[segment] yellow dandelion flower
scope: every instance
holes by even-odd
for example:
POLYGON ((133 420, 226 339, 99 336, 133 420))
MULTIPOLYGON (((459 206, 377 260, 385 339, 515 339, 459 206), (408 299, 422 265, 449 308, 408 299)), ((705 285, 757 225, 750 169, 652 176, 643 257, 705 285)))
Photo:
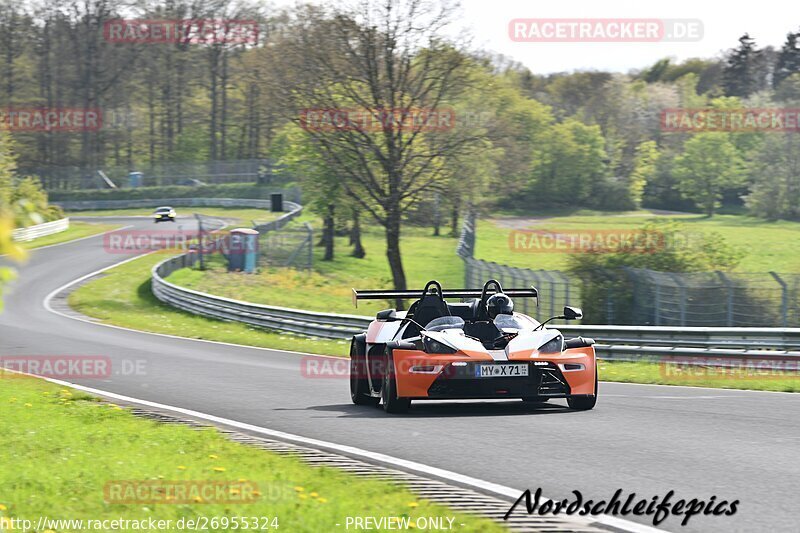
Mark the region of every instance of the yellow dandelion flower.
POLYGON ((314 498, 318 497, 318 493, 316 492, 312 492, 308 495, 313 498, 314 498))
POLYGON ((301 486, 296 486, 295 485, 294 490, 298 492, 303 492, 305 489, 301 486))
POLYGON ((218 459, 218 456, 214 454, 210 454, 209 456, 208 454, 208 458, 213 459, 218 459))
POLYGON ((328 500, 326 498, 322 497, 320 499, 319 497, 317 501, 321 503, 327 503, 328 500))
POLYGON ((51 394, 48 392, 43 392, 44 397, 45 396, 49 396, 51 394))
POLYGON ((25 403, 24 406, 27 407, 32 407, 32 404, 30 403, 25 403))
POLYGON ((413 508, 418 507, 419 504, 416 502, 411 502, 407 504, 409 505, 408 506, 413 508))
POLYGON ((7 510, 7 506, 3 505, 5 504, 0 504, 0 511, 5 511, 7 510))
POLYGON ((176 468, 179 470, 186 470, 187 468, 187 467, 183 465, 180 465, 176 468))
POLYGON ((410 521, 408 524, 409 529, 413 529, 416 528, 416 523, 414 521, 410 521))
POLYGON ((263 494, 261 492, 256 490, 255 492, 254 490, 252 494, 257 497, 259 497, 263 494))
POLYGON ((201 497, 197 496, 196 495, 193 499, 194 502, 197 503, 201 503, 203 501, 201 497))
POLYGON ((239 478, 238 481, 239 483, 243 483, 247 482, 247 479, 243 478, 239 478))
POLYGON ((297 495, 302 499, 307 499, 308 496, 304 494, 301 493, 297 495))
POLYGON ((216 472, 224 472, 226 469, 223 467, 215 467, 212 469, 216 472))

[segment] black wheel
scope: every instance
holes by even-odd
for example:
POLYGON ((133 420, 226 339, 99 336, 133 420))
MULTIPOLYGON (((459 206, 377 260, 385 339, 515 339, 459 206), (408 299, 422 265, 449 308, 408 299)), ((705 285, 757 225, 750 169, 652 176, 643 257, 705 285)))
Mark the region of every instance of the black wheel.
POLYGON ((574 410, 590 410, 594 408, 596 404, 598 393, 598 385, 597 364, 595 367, 594 394, 592 395, 571 397, 567 399, 568 406, 574 410))
POLYGON ((387 365, 384 372, 384 377, 381 392, 381 399, 383 404, 383 408, 385 412, 394 414, 406 412, 410 406, 411 400, 407 398, 397 398, 397 388, 395 372, 392 358, 390 355, 387 359, 387 365))
POLYGON ((546 402, 550 399, 546 397, 534 396, 525 396, 527 397, 522 397, 522 401, 528 403, 544 403, 546 402))
POLYGON ((370 395, 369 384, 366 374, 366 343, 362 336, 356 336, 351 340, 350 361, 350 390, 352 402, 357 405, 362 405, 377 406, 380 400, 380 397, 374 397, 370 395))

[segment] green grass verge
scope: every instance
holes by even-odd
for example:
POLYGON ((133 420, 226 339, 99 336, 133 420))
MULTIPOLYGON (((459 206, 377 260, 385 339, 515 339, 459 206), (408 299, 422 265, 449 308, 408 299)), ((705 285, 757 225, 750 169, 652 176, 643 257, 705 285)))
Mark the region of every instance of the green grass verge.
POLYGON ((150 283, 150 271, 153 265, 167 258, 165 254, 156 253, 135 260, 107 271, 104 276, 80 287, 70 294, 68 301, 73 308, 84 314, 99 319, 105 323, 146 331, 199 339, 242 344, 252 346, 330 355, 347 355, 350 346, 346 341, 324 340, 262 330, 244 324, 214 320, 190 314, 161 303, 152 295, 150 283))
POLYGON ((65 231, 54 234, 41 237, 31 241, 18 243, 21 247, 29 250, 49 245, 58 244, 85 237, 106 232, 119 227, 118 225, 113 225, 98 223, 92 223, 77 221, 70 221, 70 227, 65 231))
MULTIPOLYGON (((153 254, 111 269, 104 277, 85 284, 72 293, 69 298, 70 305, 79 311, 108 323, 145 331, 269 348, 342 356, 347 356, 349 345, 344 341, 321 340, 265 331, 242 324, 219 321, 189 314, 164 305, 153 297, 150 291, 150 268, 166 257, 162 254, 153 254)), ((622 382, 795 392, 800 392, 800 378, 779 376, 768 378, 761 378, 712 375, 702 376, 696 374, 688 376, 668 373, 658 364, 642 362, 638 363, 602 362, 600 372, 601 380, 622 382)), ((306 274, 285 271, 255 276, 239 273, 216 276, 212 274, 223 267, 216 258, 207 272, 185 269, 177 272, 169 279, 181 285, 193 286, 218 295, 220 286, 239 287, 231 296, 248 301, 255 281, 269 274, 272 280, 289 279, 305 292, 309 289, 301 285, 309 279, 306 274)), ((325 297, 336 306, 341 305, 329 294, 325 297)), ((298 303, 284 302, 294 307, 304 307, 298 303)))
MULTIPOLYGON (((250 227, 251 220, 264 221, 268 221, 276 218, 283 213, 274 213, 268 210, 252 208, 200 207, 176 207, 177 216, 190 216, 196 213, 210 216, 239 219, 250 227)), ((151 216, 154 210, 153 208, 126 208, 124 209, 90 210, 84 211, 72 211, 68 212, 68 216, 151 216)))
MULTIPOLYGON (((330 468, 313 468, 295 459, 229 441, 215 429, 197 430, 178 425, 165 425, 136 417, 124 409, 100 402, 86 394, 50 384, 40 379, 7 376, 0 388, 0 464, 0 518, 21 518, 36 521, 40 517, 59 519, 147 519, 176 521, 201 517, 278 517, 278 531, 307 532, 333 531, 348 516, 362 516, 455 517, 459 531, 482 532, 505 531, 500 526, 485 519, 461 515, 421 499, 396 485, 358 478, 330 468), (150 483, 169 482, 231 483, 233 497, 252 494, 252 502, 230 502, 215 499, 188 503, 106 503, 104 489, 122 481, 150 483)), ((208 531, 231 531, 234 526, 209 527, 208 531)), ((49 527, 61 531, 80 531, 76 527, 49 527)))
POLYGON ((749 372, 745 370, 728 372, 718 369, 700 367, 689 369, 649 362, 621 362, 601 361, 598 370, 599 376, 602 381, 702 387, 732 389, 742 389, 783 392, 800 392, 800 374, 789 372, 784 374, 764 375, 763 373, 749 372))
MULTIPOLYGON (((211 261, 207 271, 184 269, 172 274, 169 281, 197 290, 258 303, 338 313, 372 315, 379 310, 394 306, 389 301, 368 301, 359 303, 358 310, 352 305, 352 289, 378 289, 392 287, 392 280, 385 253, 386 247, 382 228, 372 226, 364 230, 363 242, 368 254, 362 259, 351 257, 347 237, 336 237, 334 261, 324 261, 322 247, 314 247, 314 268, 311 273, 283 268, 265 268, 255 275, 237 273, 229 274, 219 256, 211 261)), ((401 246, 409 288, 421 289, 428 280, 437 279, 446 287, 460 287, 464 281, 463 263, 455 254, 457 239, 445 236, 433 237, 429 228, 408 227, 404 229, 401 246)), ((300 221, 309 220, 316 229, 320 227, 316 220, 304 217, 300 221)))

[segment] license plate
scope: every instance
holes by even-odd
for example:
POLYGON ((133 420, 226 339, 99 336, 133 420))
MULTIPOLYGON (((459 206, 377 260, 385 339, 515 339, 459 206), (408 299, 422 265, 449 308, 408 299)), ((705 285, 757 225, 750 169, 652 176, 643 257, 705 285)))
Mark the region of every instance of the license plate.
POLYGON ((483 364, 476 367, 476 377, 480 378, 489 377, 523 377, 529 375, 529 369, 527 364, 506 364, 502 365, 498 364, 483 364))

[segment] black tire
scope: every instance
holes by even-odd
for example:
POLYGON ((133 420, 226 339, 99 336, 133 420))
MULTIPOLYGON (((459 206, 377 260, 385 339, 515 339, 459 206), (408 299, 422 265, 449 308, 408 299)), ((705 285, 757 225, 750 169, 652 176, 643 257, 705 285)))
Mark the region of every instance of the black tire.
POLYGON ((534 396, 525 396, 527 397, 522 397, 522 401, 528 403, 547 403, 550 398, 546 397, 534 396))
POLYGON ((598 382, 597 365, 595 365, 594 395, 579 396, 567 398, 568 407, 574 410, 590 410, 595 407, 599 391, 598 388, 598 382))
POLYGON ((405 413, 409 409, 411 402, 410 398, 397 398, 397 388, 395 372, 392 358, 388 355, 381 392, 381 398, 384 411, 393 414, 405 413))
POLYGON ((359 405, 377 406, 381 398, 370 396, 369 383, 366 377, 366 343, 362 336, 354 336, 351 342, 350 359, 350 387, 351 399, 354 404, 359 405))

